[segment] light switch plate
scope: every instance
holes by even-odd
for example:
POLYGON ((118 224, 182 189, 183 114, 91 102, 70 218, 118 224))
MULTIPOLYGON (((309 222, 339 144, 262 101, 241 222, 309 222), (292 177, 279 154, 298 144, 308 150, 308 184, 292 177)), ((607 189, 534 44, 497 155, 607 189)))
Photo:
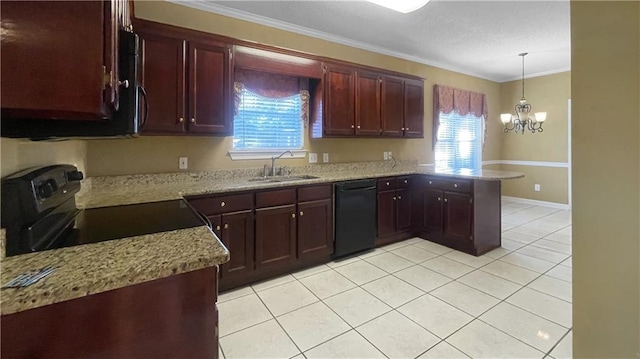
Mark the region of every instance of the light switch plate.
POLYGON ((541 190, 540 185, 541 184, 534 184, 534 191, 539 191, 541 190))
POLYGON ((309 153, 308 155, 308 159, 309 163, 317 163, 317 153, 309 153))
POLYGON ((179 169, 185 170, 188 169, 188 157, 180 157, 179 160, 179 169))
POLYGON ((384 160, 388 160, 389 159, 388 156, 388 152, 384 151, 383 154, 383 158, 384 160))
POLYGON ((329 154, 327 153, 323 153, 323 163, 328 163, 329 161, 329 154))

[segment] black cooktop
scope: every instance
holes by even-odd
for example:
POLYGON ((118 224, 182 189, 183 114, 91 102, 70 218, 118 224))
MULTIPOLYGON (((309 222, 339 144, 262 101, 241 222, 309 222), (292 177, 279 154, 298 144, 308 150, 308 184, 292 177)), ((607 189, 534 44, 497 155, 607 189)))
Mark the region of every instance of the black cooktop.
POLYGON ((74 225, 68 229, 66 234, 62 235, 58 244, 55 248, 67 247, 118 239, 180 229, 202 226, 207 224, 204 219, 183 200, 171 200, 167 201, 87 209, 83 210, 76 216, 74 225))

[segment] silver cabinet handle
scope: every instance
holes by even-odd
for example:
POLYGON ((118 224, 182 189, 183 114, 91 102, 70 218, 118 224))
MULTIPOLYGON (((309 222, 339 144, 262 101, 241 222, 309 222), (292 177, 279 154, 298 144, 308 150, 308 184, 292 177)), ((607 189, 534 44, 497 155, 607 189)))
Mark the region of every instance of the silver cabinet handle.
POLYGON ((191 118, 191 123, 195 123, 196 121, 196 119, 195 118, 191 118))
POLYGON ((362 127, 359 125, 358 124, 357 129, 360 129, 362 127))
POLYGON ((386 182, 386 186, 390 186, 390 182, 386 182))
POLYGON ((295 218, 296 216, 295 212, 294 214, 293 212, 291 215, 292 218, 295 218))
POLYGON ((404 127, 400 129, 403 131, 406 129, 404 127))
POLYGON ((220 205, 222 207, 224 207, 226 204, 223 200, 220 205))
POLYGON ((355 126, 353 125, 351 125, 352 130, 355 126))
POLYGON ((397 197, 399 201, 400 200, 403 198, 400 196, 397 197))
POLYGON ((459 185, 454 183, 454 188, 457 188, 458 186, 459 185))
POLYGON ((409 130, 408 126, 407 128, 405 128, 406 131, 410 131, 409 130))
POLYGON ((447 198, 444 198, 444 201, 445 203, 449 201, 448 200, 447 198))
POLYGON ((299 215, 302 216, 304 215, 304 212, 302 211, 300 211, 299 215))
POLYGON ((393 199, 394 201, 397 200, 397 197, 394 196, 393 199))
POLYGON ((217 225, 215 230, 218 231, 220 231, 221 228, 220 225, 217 225))
POLYGON ((229 227, 229 225, 228 224, 224 224, 224 229, 228 229, 229 227))
POLYGON ((429 184, 432 184, 432 181, 428 181, 429 184))
POLYGON ((407 184, 408 182, 409 181, 405 179, 404 182, 404 184, 407 184))
POLYGON ((183 123, 184 122, 184 118, 182 117, 179 118, 179 123, 183 123))
POLYGON ((438 201, 440 202, 441 201, 441 197, 438 197, 437 200, 438 201))

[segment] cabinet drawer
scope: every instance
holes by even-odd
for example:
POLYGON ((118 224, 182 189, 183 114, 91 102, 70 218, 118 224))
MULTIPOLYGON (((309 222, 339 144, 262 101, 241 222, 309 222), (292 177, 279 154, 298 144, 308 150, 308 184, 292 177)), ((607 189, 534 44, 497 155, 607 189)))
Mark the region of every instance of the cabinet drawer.
POLYGON ((472 184, 471 180, 449 178, 427 177, 425 181, 428 188, 440 189, 442 190, 469 193, 471 192, 472 184))
POLYGON ((197 210, 206 215, 213 215, 226 212, 226 213, 252 209, 253 207, 253 196, 250 192, 245 194, 241 194, 211 197, 190 199, 187 201, 197 210))
POLYGON ((291 189, 274 190, 270 191, 260 192, 256 193, 256 208, 278 206, 290 204, 295 204, 295 189, 291 188, 291 189))
POLYGON ((326 184, 328 185, 323 185, 306 187, 298 188, 297 193, 299 202, 306 201, 310 201, 324 199, 331 199, 331 184, 326 184))
POLYGON ((378 191, 382 191, 390 189, 395 189, 396 187, 396 178, 392 177, 388 178, 386 178, 378 179, 377 184, 377 189, 378 191))
POLYGON ((402 177, 398 177, 396 181, 397 183, 397 187, 400 188, 406 188, 411 186, 413 179, 413 177, 409 176, 400 176, 402 177))

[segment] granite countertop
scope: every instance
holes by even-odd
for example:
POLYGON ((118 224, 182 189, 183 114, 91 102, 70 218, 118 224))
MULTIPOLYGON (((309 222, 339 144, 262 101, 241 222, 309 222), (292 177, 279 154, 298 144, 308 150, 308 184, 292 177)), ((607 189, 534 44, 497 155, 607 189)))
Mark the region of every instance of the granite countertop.
MULTIPOLYGON (((1 285, 22 273, 48 266, 57 268, 53 274, 26 288, 10 288, 0 290, 0 312, 4 315, 85 296, 224 263, 229 260, 229 252, 215 235, 206 226, 164 232, 10 257, 2 260, 1 285)), ((481 180, 499 180, 524 177, 521 173, 487 170, 478 173, 450 172, 439 172, 428 166, 420 166, 415 163, 400 163, 394 165, 388 161, 380 162, 307 166, 295 169, 295 174, 313 175, 318 178, 283 182, 251 181, 259 173, 259 169, 227 170, 208 172, 185 172, 158 174, 96 177, 83 180, 81 192, 75 196, 79 208, 92 208, 179 199, 188 196, 326 183, 358 179, 417 174, 424 174, 481 180)))
POLYGON ((8 288, 0 290, 0 305, 1 315, 9 314, 128 286, 225 263, 229 260, 229 252, 206 226, 170 231, 84 245, 21 255, 5 258, 2 262, 1 284, 6 283, 21 273, 49 266, 56 268, 55 272, 28 287, 20 288, 8 288))
POLYGON ((490 181, 512 179, 524 177, 523 173, 492 170, 484 170, 477 172, 469 172, 465 171, 449 172, 436 171, 432 166, 421 166, 414 163, 403 163, 393 167, 387 162, 373 162, 374 166, 367 163, 323 165, 326 169, 318 170, 316 166, 309 166, 297 169, 293 175, 312 175, 319 178, 283 182, 249 181, 257 177, 258 169, 230 171, 200 172, 182 172, 176 173, 102 177, 90 179, 89 189, 77 197, 78 207, 91 208, 178 199, 189 196, 264 189, 335 182, 368 178, 375 178, 417 174, 422 174, 490 181))

